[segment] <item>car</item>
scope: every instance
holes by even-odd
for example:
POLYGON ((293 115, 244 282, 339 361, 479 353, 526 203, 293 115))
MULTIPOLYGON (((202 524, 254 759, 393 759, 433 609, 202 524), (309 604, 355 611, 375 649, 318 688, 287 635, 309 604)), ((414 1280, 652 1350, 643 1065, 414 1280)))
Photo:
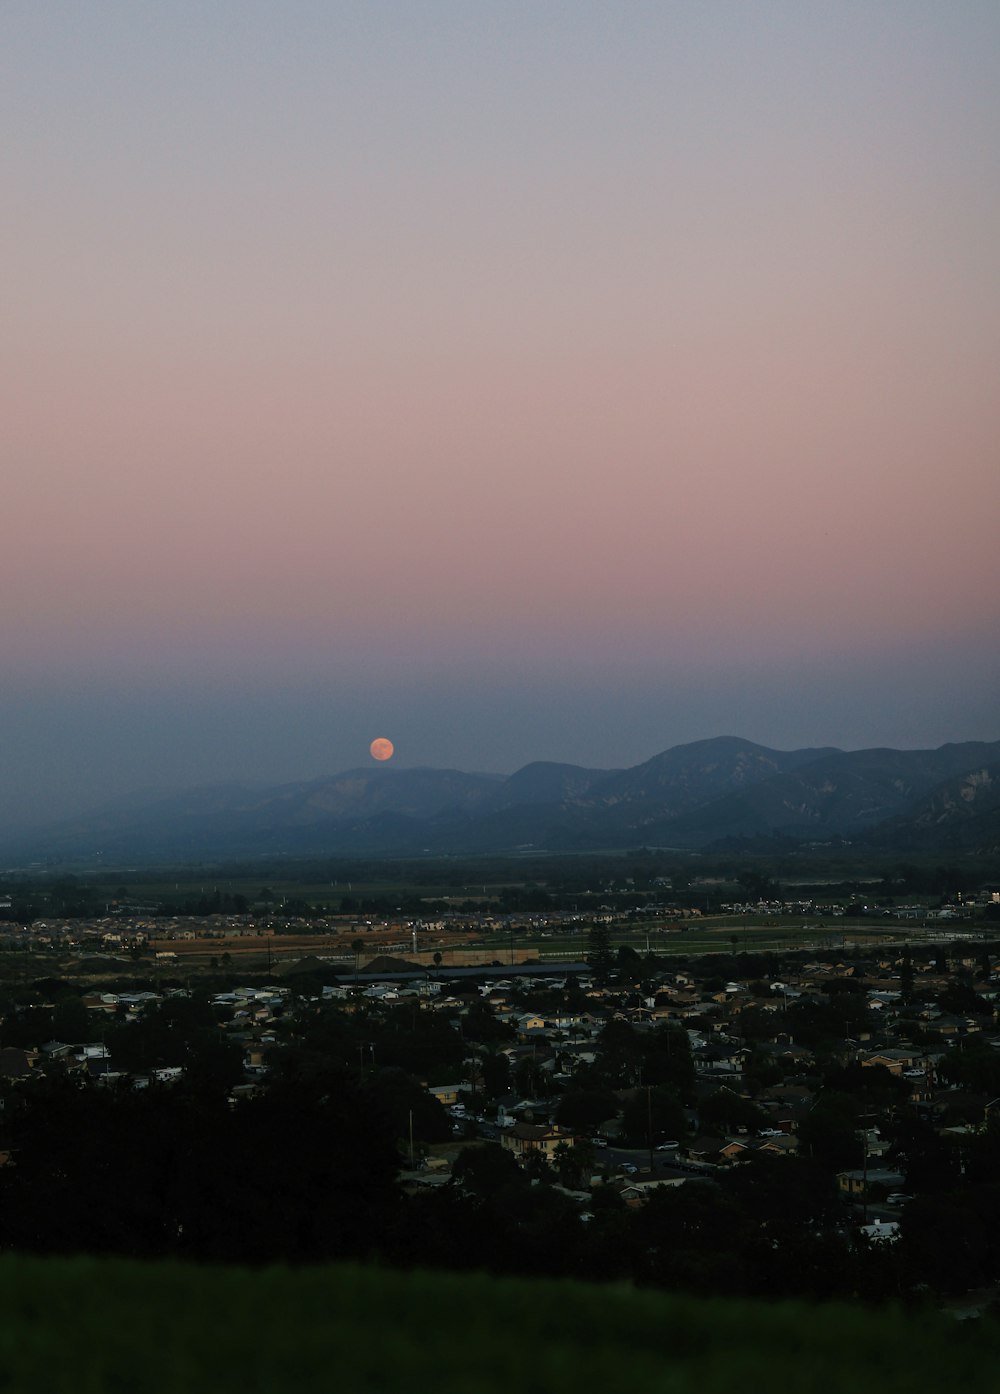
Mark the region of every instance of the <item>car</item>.
POLYGON ((598 1148, 606 1148, 608 1145, 607 1139, 600 1137, 594 1137, 592 1140, 593 1145, 598 1148))
POLYGON ((758 1131, 758 1136, 764 1138, 774 1138, 783 1137, 784 1133, 781 1129, 767 1128, 758 1131))
POLYGON ((656 1150, 662 1152, 678 1150, 680 1144, 676 1141, 666 1141, 657 1146, 656 1150))
POLYGON ((621 1164, 619 1169, 624 1173, 628 1175, 633 1175, 637 1174, 639 1169, 635 1164, 625 1162, 621 1164))
POLYGON ((905 1204, 912 1200, 912 1196, 902 1193, 892 1193, 887 1197, 886 1204, 894 1206, 900 1206, 905 1204))

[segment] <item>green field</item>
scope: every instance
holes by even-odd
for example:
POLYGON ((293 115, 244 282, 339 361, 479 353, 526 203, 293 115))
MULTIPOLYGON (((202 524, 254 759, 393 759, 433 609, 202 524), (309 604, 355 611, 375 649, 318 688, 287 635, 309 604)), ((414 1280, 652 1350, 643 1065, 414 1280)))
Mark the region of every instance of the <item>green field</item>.
POLYGON ((497 1280, 477 1275, 411 1275, 358 1267, 251 1271, 89 1260, 37 1260, 6 1256, 0 1263, 0 1388, 8 1394, 239 1394, 324 1394, 331 1389, 401 1391, 428 1388, 439 1394, 508 1394, 584 1394, 633 1388, 651 1394, 731 1394, 738 1389, 793 1388, 816 1394, 912 1394, 912 1390, 947 1386, 989 1388, 1000 1356, 1000 1329, 995 1324, 831 1306, 763 1305, 672 1297, 615 1286, 497 1280))
MULTIPOLYGON (((852 944, 900 946, 927 938, 940 938, 941 933, 910 925, 904 928, 895 924, 887 928, 884 922, 835 920, 821 925, 815 920, 805 921, 790 917, 763 923, 734 923, 730 916, 687 921, 682 929, 675 923, 662 930, 652 925, 630 929, 612 925, 609 930, 613 949, 626 944, 641 954, 648 950, 657 955, 685 955, 778 952, 817 947, 846 948, 852 944)), ((543 959, 572 960, 586 957, 589 945, 587 932, 546 933, 486 935, 482 942, 503 962, 511 947, 530 950, 543 959)))

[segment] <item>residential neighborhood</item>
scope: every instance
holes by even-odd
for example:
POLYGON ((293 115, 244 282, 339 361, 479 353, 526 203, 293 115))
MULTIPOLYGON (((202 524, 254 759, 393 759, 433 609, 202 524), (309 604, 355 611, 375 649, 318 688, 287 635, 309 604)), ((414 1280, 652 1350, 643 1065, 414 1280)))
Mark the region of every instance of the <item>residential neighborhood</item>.
MULTIPOLYGON (((429 1265, 456 1259, 438 1252, 445 1227, 424 1223, 443 1207, 506 1205, 514 1185, 535 1218, 514 1220, 508 1240, 517 1246, 541 1219, 570 1228, 585 1263, 614 1264, 599 1239, 617 1213, 628 1221, 630 1263, 644 1273, 652 1261, 641 1237, 652 1217, 737 1206, 740 1243, 754 1249, 766 1235, 772 1257, 787 1248, 790 1196, 802 1226, 794 1241, 833 1245, 841 1267, 881 1265, 879 1280, 896 1290, 928 1276, 914 1266, 945 1197, 979 1203, 1000 1159, 1000 950, 983 938, 778 954, 641 955, 597 926, 590 962, 426 967, 385 955, 344 965, 308 956, 267 979, 225 981, 222 965, 211 986, 171 980, 168 965, 154 988, 43 979, 7 996, 0 1034, 0 1187, 22 1168, 18 1129, 63 1080, 74 1088, 74 1108, 123 1107, 142 1093, 167 1113, 194 1088, 243 1118, 296 1081, 335 1077, 377 1107, 395 1139, 395 1187, 409 1223, 401 1229, 429 1265), (907 1257, 888 1279, 884 1255, 891 1249, 907 1257)), ((976 1222, 978 1250, 963 1273, 940 1267, 945 1286, 989 1284, 1000 1278, 996 1245, 976 1222)), ((363 1165, 371 1143, 360 1120, 348 1130, 351 1156, 363 1165)))

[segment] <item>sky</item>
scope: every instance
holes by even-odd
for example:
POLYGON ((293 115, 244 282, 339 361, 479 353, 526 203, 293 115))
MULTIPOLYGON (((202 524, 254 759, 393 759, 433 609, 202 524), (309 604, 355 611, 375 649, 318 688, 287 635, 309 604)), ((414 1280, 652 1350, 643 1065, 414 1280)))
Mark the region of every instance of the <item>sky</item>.
POLYGON ((619 768, 685 741, 732 733, 773 746, 914 747, 1000 736, 1000 162, 1000 7, 992 0, 286 0, 6 1, 0 12, 2 302, 0 306, 0 826, 60 817, 142 789, 314 778, 366 763, 373 736, 395 741, 394 764, 510 772, 537 758, 619 768))

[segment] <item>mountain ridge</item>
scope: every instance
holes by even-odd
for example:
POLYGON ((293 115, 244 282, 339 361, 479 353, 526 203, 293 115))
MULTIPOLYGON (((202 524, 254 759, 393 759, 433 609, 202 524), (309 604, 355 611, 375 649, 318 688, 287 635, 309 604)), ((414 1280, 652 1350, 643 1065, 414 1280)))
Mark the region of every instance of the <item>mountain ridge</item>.
POLYGON ((700 849, 734 838, 774 837, 802 842, 837 838, 884 849, 914 845, 985 851, 1000 845, 1000 742, 949 743, 932 750, 806 748, 782 752, 732 735, 672 746, 632 768, 604 770, 550 761, 532 761, 509 776, 427 767, 361 767, 313 779, 276 785, 217 783, 155 796, 145 803, 135 797, 0 842, 0 852, 61 857, 103 854, 144 857, 318 853, 400 855, 485 853, 529 849, 567 852, 639 845, 700 849))

